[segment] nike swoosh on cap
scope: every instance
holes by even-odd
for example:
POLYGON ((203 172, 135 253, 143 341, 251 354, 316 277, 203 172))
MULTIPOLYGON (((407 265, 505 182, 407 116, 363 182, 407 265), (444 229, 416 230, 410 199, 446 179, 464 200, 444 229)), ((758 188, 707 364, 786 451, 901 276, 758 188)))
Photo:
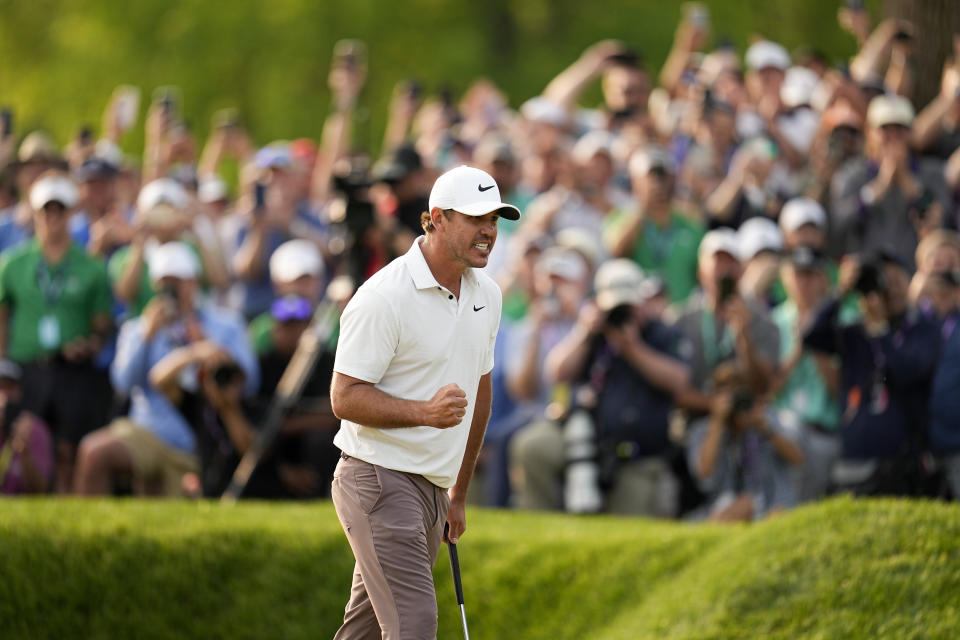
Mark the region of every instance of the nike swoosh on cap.
POLYGON ((494 188, 495 185, 491 185, 486 187, 481 186, 483 185, 478 185, 478 189, 480 192, 484 192, 490 189, 494 188))
POLYGON ((475 304, 472 309, 476 312, 485 308, 485 305, 480 307, 477 307, 475 304))

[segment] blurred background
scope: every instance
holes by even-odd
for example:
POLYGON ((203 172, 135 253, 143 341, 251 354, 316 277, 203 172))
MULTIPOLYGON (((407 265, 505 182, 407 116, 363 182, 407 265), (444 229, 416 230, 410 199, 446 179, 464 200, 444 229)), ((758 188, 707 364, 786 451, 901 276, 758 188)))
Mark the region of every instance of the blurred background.
MULTIPOLYGON (((97 127, 113 87, 124 82, 146 90, 173 83, 182 89, 184 118, 202 139, 217 108, 237 106, 250 133, 256 140, 319 136, 331 100, 326 81, 334 43, 343 37, 364 40, 371 63, 354 134, 356 143, 377 154, 386 118, 385 106, 397 81, 416 77, 430 94, 449 87, 458 96, 477 76, 486 76, 503 89, 514 107, 540 92, 561 66, 572 62, 590 43, 615 37, 637 48, 648 70, 659 70, 668 52, 681 10, 679 3, 615 0, 597 4, 568 0, 493 1, 481 3, 454 3, 432 0, 391 3, 363 0, 347 3, 284 0, 268 3, 238 0, 228 6, 196 0, 144 0, 130 4, 99 0, 39 0, 31 3, 5 2, 0 25, 0 103, 13 108, 19 130, 47 129, 61 145, 75 135, 78 121, 97 127)), ((714 41, 730 40, 739 51, 760 34, 794 50, 812 41, 831 63, 847 59, 856 52, 857 43, 837 25, 837 0, 712 0, 704 3, 711 12, 714 41)), ((875 19, 884 15, 911 18, 924 42, 916 51, 919 73, 917 103, 924 104, 936 89, 942 64, 950 48, 950 26, 960 22, 958 3, 947 0, 867 0, 866 7, 875 19)), ((140 153, 143 145, 142 127, 135 127, 121 145, 127 152, 140 153)), ((583 102, 599 102, 598 87, 583 102)), ((141 119, 150 101, 141 100, 141 119)))

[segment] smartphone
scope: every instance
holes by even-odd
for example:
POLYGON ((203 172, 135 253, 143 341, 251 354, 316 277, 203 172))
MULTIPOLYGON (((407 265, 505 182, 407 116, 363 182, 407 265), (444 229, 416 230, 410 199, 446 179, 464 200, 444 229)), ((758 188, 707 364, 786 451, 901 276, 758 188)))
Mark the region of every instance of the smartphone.
POLYGON ((708 8, 700 3, 696 2, 685 5, 685 16, 688 23, 701 30, 708 30, 710 27, 710 14, 708 8))
POLYGON ((860 11, 864 9, 864 0, 845 0, 844 4, 847 9, 853 11, 860 11))
POLYGON ((236 127, 239 123, 239 110, 233 106, 216 111, 212 117, 212 124, 215 129, 223 129, 236 127))
POLYGON ((266 210, 266 194, 267 186, 265 183, 258 180, 254 185, 254 215, 260 215, 266 210))
POLYGON ((114 92, 115 98, 116 120, 119 127, 124 131, 130 130, 136 122, 140 106, 141 93, 138 87, 130 85, 121 85, 116 88, 114 92))
POLYGON ((625 66, 638 66, 639 56, 636 51, 629 49, 625 49, 608 57, 608 59, 613 63, 625 66))
POLYGON ((359 40, 353 39, 344 39, 337 42, 334 47, 334 57, 335 61, 348 67, 355 68, 365 68, 366 64, 367 52, 365 43, 359 40))
POLYGON ((421 97, 423 90, 421 83, 415 79, 411 79, 407 81, 405 88, 406 93, 411 100, 417 100, 421 97))
POLYGON ((5 107, 0 110, 0 138, 4 139, 11 135, 13 130, 12 120, 13 121, 12 109, 5 107))
POLYGON ((181 96, 179 88, 174 86, 163 86, 157 88, 153 94, 153 103, 159 106, 164 114, 170 119, 174 119, 178 114, 181 101, 181 96))
POLYGON ((727 276, 722 278, 719 283, 719 299, 721 303, 725 302, 731 298, 736 292, 736 280, 731 277, 727 276))
POLYGON ((81 145, 88 145, 92 143, 94 135, 92 129, 89 125, 85 125, 79 130, 77 138, 81 145))

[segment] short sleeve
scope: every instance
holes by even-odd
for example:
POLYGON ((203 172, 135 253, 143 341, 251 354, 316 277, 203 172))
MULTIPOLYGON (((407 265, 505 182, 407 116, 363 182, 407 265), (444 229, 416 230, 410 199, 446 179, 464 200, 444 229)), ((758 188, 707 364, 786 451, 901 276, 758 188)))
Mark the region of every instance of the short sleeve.
POLYGON ((391 304, 380 294, 374 290, 361 288, 348 304, 340 320, 340 334, 334 364, 334 371, 345 375, 375 384, 381 380, 396 353, 400 335, 400 326, 399 319, 391 304))
POLYGON ((92 315, 109 315, 112 311, 112 295, 106 269, 101 263, 97 262, 94 272, 94 277, 91 295, 92 302, 91 309, 92 315))

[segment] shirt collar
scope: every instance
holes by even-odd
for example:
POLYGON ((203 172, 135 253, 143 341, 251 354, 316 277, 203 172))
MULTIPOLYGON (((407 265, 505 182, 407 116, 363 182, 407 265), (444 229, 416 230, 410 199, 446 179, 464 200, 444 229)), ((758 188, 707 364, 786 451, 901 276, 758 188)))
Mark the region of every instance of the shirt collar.
MULTIPOLYGON (((436 279, 432 272, 423 255, 420 244, 425 238, 425 236, 419 236, 414 242, 408 252, 404 255, 404 259, 417 289, 427 289, 441 286, 436 279)), ((464 273, 462 279, 464 283, 476 284, 478 280, 473 268, 468 268, 464 273)))

